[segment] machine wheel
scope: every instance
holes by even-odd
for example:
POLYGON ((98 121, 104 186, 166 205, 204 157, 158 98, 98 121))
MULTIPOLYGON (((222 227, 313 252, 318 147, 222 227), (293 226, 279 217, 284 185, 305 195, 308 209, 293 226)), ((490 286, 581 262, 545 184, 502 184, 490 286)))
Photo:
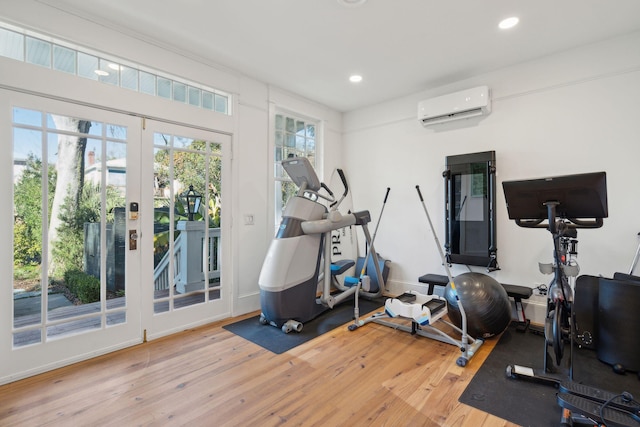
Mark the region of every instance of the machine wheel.
POLYGON ((259 323, 263 325, 267 325, 269 323, 264 314, 261 314, 259 318, 259 323))
POLYGON ((613 372, 620 375, 624 375, 626 373, 626 369, 625 368, 622 364, 616 363, 617 364, 613 364, 612 367, 613 372))
POLYGON ((468 360, 464 357, 460 357, 456 360, 456 364, 461 367, 465 367, 467 364, 468 360))
POLYGON ((555 309, 551 309, 551 310, 547 312, 547 316, 545 319, 544 330, 544 334, 545 342, 547 346, 553 346, 553 323, 555 315, 555 309))
POLYGON ((355 324, 350 324, 348 327, 349 332, 350 331, 353 331, 357 329, 359 327, 355 324))
POLYGON ((556 304, 552 326, 553 348, 556 360, 556 364, 559 366, 561 362, 563 356, 564 350, 564 340, 562 334, 562 324, 565 312, 565 307, 563 302, 559 301, 556 304))
POLYGON ((283 332, 288 333, 292 331, 301 332, 303 328, 303 324, 300 322, 290 319, 283 324, 282 328, 281 328, 283 332))
POLYGON ((506 368, 505 373, 507 378, 517 378, 517 377, 514 373, 514 366, 512 365, 508 365, 506 368))

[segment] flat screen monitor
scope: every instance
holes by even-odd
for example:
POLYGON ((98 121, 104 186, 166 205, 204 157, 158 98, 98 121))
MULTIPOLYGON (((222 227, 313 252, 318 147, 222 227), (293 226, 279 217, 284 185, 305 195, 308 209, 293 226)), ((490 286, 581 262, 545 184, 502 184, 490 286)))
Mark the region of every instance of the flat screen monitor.
POLYGON ((606 177, 605 172, 588 173, 550 177, 537 179, 502 182, 509 218, 516 220, 543 220, 548 219, 548 209, 545 203, 556 202, 555 214, 557 218, 572 219, 602 219, 608 216, 606 177))

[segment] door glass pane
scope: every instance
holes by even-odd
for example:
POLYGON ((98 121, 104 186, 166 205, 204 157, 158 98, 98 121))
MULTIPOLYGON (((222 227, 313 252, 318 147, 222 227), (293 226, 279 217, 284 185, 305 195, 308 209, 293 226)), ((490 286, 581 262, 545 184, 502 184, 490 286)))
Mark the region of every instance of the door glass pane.
POLYGON ((51 67, 51 43, 29 37, 27 37, 26 40, 27 44, 26 55, 26 62, 42 66, 49 68, 51 67))
POLYGON ((157 95, 164 98, 171 99, 172 99, 171 95, 172 91, 172 81, 168 79, 160 77, 157 77, 157 95))
POLYGON ((211 142, 210 147, 211 155, 209 159, 208 182, 207 188, 208 190, 207 198, 208 202, 207 214, 207 220, 209 224, 209 256, 208 260, 209 278, 208 282, 209 290, 209 299, 213 300, 221 298, 220 290, 221 250, 220 240, 222 189, 222 145, 211 142))
POLYGON ((125 321, 125 241, 126 127, 55 114, 43 114, 37 111, 14 108, 13 149, 14 173, 14 346, 21 346, 67 335, 105 327, 125 321))
POLYGON ((154 248, 154 313, 161 313, 214 300, 220 298, 220 265, 221 261, 220 228, 221 196, 221 145, 182 136, 154 133, 154 193, 155 197, 154 248))
POLYGON ((152 74, 142 71, 139 72, 140 78, 140 92, 152 95, 156 95, 156 76, 152 74))
POLYGON ((229 102, 228 97, 222 95, 216 94, 215 95, 215 111, 218 112, 225 114, 229 114, 229 108, 228 110, 229 102))
MULTIPOLYGON (((43 133, 39 130, 13 128, 14 145, 13 150, 14 216, 13 233, 14 237, 13 256, 14 327, 18 328, 40 323, 42 302, 40 297, 42 290, 42 283, 46 283, 46 276, 42 270, 43 252, 42 242, 43 178, 47 173, 46 165, 43 165, 43 133)), ((41 122, 41 115, 37 112, 23 110, 14 115, 27 122, 41 122)), ((40 332, 36 331, 28 337, 24 335, 18 339, 40 340, 40 332)))
POLYGON ((210 92, 203 91, 202 96, 202 107, 209 110, 213 110, 214 106, 214 94, 210 92))
POLYGON ((99 59, 99 69, 98 74, 100 82, 109 84, 117 86, 119 85, 119 76, 120 66, 110 61, 103 59, 99 59))
MULTIPOLYGON (((125 273, 126 265, 125 258, 128 240, 126 218, 126 153, 127 147, 125 143, 107 140, 104 145, 106 162, 101 162, 102 167, 106 170, 105 179, 105 199, 106 207, 105 211, 106 261, 106 310, 113 310, 125 307, 126 297, 126 288, 125 273)), ((118 311, 107 314, 107 326, 123 322, 126 320, 124 311, 118 311)), ((126 138, 126 128, 112 125, 107 125, 106 129, 115 137, 126 138)))
POLYGON ((98 80, 98 74, 96 74, 96 70, 98 70, 99 64, 99 58, 95 56, 86 54, 78 51, 78 76, 94 80, 98 80))
POLYGON ((188 89, 188 96, 189 104, 198 107, 200 107, 201 103, 201 90, 197 88, 189 86, 188 89))
POLYGON ((121 87, 136 91, 138 90, 138 74, 139 74, 138 70, 124 66, 120 66, 121 78, 121 87))
POLYGON ((76 51, 58 45, 54 45, 53 50, 53 68, 56 70, 61 71, 72 74, 76 74, 76 51))
POLYGON ((184 84, 177 82, 173 82, 173 99, 176 101, 182 102, 186 102, 187 100, 187 86, 184 84))
POLYGON ((18 60, 24 60, 24 35, 2 28, 0 28, 0 56, 2 56, 18 60))

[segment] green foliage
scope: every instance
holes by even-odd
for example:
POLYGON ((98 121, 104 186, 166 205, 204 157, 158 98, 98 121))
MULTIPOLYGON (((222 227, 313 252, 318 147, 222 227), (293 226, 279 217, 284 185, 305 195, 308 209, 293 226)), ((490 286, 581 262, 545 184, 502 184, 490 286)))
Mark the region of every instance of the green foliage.
POLYGON ((297 194, 298 188, 294 182, 290 181, 282 181, 281 183, 282 205, 281 205, 283 210, 289 200, 297 194))
MULTIPOLYGON (((170 172, 171 154, 173 155, 173 181, 178 183, 184 191, 188 189, 189 185, 193 185, 194 190, 203 196, 199 214, 194 216, 194 220, 199 220, 208 215, 211 227, 220 227, 221 197, 220 191, 221 185, 222 161, 219 145, 200 140, 195 140, 187 147, 190 151, 169 150, 165 149, 157 151, 154 158, 156 175, 160 187, 164 188, 175 187, 171 182, 170 172), (206 157, 207 149, 212 154, 206 157), (208 186, 206 181, 208 174, 208 186)), ((175 194, 175 208, 177 213, 186 217, 186 212, 179 194, 175 194)), ((168 199, 163 204, 168 207, 168 199)))
MULTIPOLYGON (((53 275, 58 277, 66 271, 71 270, 82 270, 83 266, 84 246, 84 223, 100 222, 100 209, 101 197, 99 185, 87 181, 84 185, 78 208, 74 208, 70 198, 66 202, 61 211, 60 218, 63 224, 58 230, 59 239, 53 246, 53 256, 56 267, 53 275)), ((108 220, 113 221, 112 207, 124 206, 125 200, 116 188, 108 186, 106 195, 108 220)))
POLYGON ((83 303, 90 303, 100 301, 100 280, 79 270, 72 269, 64 272, 64 281, 69 291, 79 299, 83 303))
MULTIPOLYGON (((14 265, 19 266, 33 264, 39 264, 42 258, 42 161, 30 155, 27 160, 25 169, 19 179, 14 186, 14 206, 15 216, 13 229, 14 237, 14 265)), ((50 209, 55 188, 56 178, 56 170, 51 166, 48 170, 48 185, 49 191, 48 204, 50 209)))
POLYGON ((14 222, 13 232, 14 234, 14 239, 13 254, 14 266, 25 266, 38 263, 41 258, 41 239, 35 239, 33 235, 36 230, 34 230, 25 223, 22 218, 17 217, 14 222))
MULTIPOLYGON (((200 207, 199 212, 194 215, 194 220, 199 221, 208 216, 209 227, 220 227, 221 209, 221 167, 222 163, 221 148, 218 144, 197 140, 186 147, 189 151, 163 149, 157 150, 154 159, 156 179, 160 188, 183 188, 179 191, 186 191, 189 185, 193 185, 194 190, 203 196, 200 207), (173 161, 173 183, 170 175, 171 163, 173 161), (208 149, 211 156, 205 156, 208 149)), ((154 224, 167 225, 166 230, 154 233, 154 254, 155 266, 169 249, 169 235, 170 213, 172 204, 170 199, 161 198, 154 201, 154 224)), ((174 222, 188 219, 185 201, 181 199, 180 194, 174 194, 173 206, 174 222)))
POLYGON ((59 277, 66 271, 77 269, 82 269, 83 263, 84 239, 83 221, 79 217, 75 217, 72 210, 65 206, 60 215, 64 225, 59 230, 59 240, 54 243, 52 255, 55 262, 56 270, 51 273, 55 277, 59 277))
POLYGON ((31 280, 39 278, 41 272, 39 265, 24 265, 22 266, 15 266, 13 271, 14 275, 14 280, 31 280))

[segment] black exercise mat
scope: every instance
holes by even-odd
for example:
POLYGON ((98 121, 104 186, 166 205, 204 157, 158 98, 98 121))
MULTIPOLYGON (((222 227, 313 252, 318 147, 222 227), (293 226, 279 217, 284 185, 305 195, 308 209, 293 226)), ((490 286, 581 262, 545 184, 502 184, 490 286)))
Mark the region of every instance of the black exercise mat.
MULTIPOLYGON (((253 317, 224 326, 223 328, 276 354, 281 354, 291 349, 353 320, 354 316, 354 308, 352 300, 345 302, 325 312, 316 318, 304 324, 301 332, 291 332, 286 334, 279 328, 268 325, 260 325, 258 316, 253 317)), ((384 303, 384 297, 373 301, 359 298, 359 312, 365 315, 370 312, 382 307, 384 303)))
MULTIPOLYGON (((556 400, 557 389, 551 386, 507 377, 505 372, 507 365, 515 364, 543 371, 544 338, 531 332, 523 333, 516 332, 515 327, 510 326, 501 337, 499 341, 459 399, 463 403, 522 426, 538 427, 560 425, 561 410, 556 400)), ((629 372, 624 375, 615 374, 610 366, 598 360, 596 351, 574 347, 574 381, 617 393, 627 391, 633 394, 636 399, 640 398, 640 382, 636 374, 629 372)), ((565 346, 565 354, 570 349, 565 346)))

